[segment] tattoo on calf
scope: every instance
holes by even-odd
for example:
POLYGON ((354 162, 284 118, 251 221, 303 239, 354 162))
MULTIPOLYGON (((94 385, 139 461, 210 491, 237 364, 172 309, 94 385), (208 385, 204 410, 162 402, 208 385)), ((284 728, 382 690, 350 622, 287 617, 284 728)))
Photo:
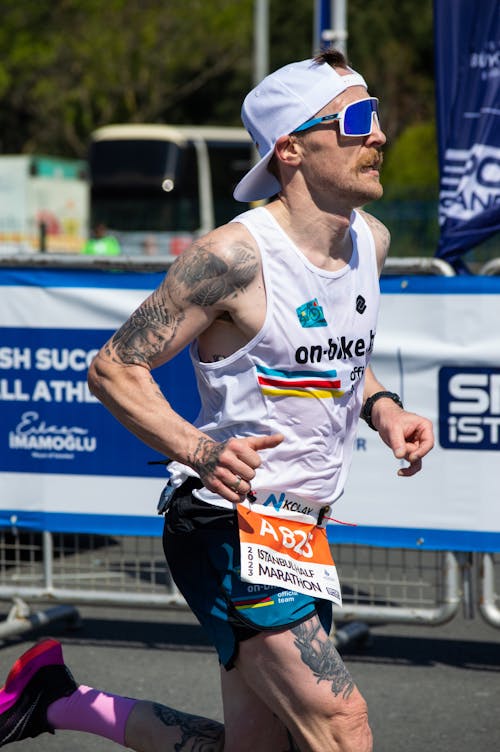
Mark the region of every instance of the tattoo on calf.
POLYGON ((331 682, 331 689, 335 696, 342 695, 343 699, 348 699, 354 688, 354 682, 335 647, 325 634, 318 619, 312 619, 293 628, 292 632, 295 636, 295 644, 300 651, 302 660, 312 671, 318 682, 323 681, 331 682))
POLYGON ((184 750, 191 752, 222 752, 224 741, 224 729, 223 725, 215 721, 181 712, 159 704, 153 704, 153 711, 156 717, 166 726, 172 727, 178 726, 182 739, 172 747, 177 752, 184 750))

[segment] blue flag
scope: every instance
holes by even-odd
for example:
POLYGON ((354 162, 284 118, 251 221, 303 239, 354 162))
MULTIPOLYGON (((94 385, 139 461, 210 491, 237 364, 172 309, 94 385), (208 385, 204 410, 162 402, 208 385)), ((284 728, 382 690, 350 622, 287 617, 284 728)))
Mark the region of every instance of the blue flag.
POLYGON ((459 269, 463 254, 500 231, 500 0, 434 0, 438 145, 440 176, 439 212, 440 238, 436 256, 444 258, 459 269))

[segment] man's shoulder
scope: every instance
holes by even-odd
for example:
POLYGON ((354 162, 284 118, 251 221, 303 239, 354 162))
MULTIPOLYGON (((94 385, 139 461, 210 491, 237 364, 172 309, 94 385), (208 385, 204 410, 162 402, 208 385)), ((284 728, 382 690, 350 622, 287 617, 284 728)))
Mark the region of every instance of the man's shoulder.
POLYGON ((379 269, 381 269, 388 253, 391 239, 390 233, 387 227, 378 219, 371 214, 361 209, 357 209, 357 213, 363 218, 371 232, 374 240, 379 269))
POLYGON ((174 296, 180 287, 186 287, 190 290, 203 288, 203 296, 200 292, 195 298, 191 295, 192 302, 199 302, 203 299, 203 305, 219 304, 239 292, 245 291, 257 276, 261 265, 259 252, 255 241, 243 225, 236 223, 228 223, 200 237, 176 259, 167 276, 167 284, 174 296))
POLYGON ((192 261, 197 259, 199 263, 212 263, 217 259, 226 263, 231 264, 238 260, 242 253, 250 253, 257 257, 258 253, 257 245, 253 237, 243 224, 236 222, 231 222, 215 229, 197 238, 177 259, 176 264, 181 265, 188 260, 192 261))
POLYGON ((390 241, 390 233, 387 227, 377 218, 363 209, 356 209, 357 213, 363 218, 374 236, 376 242, 379 241, 386 243, 388 248, 390 241))

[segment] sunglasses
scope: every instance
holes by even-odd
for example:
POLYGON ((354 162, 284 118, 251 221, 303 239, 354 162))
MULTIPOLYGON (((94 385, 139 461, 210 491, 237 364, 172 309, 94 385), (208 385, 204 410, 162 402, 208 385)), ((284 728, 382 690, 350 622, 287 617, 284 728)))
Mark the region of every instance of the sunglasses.
POLYGON ((294 130, 290 135, 308 130, 319 124, 335 121, 339 120, 340 133, 344 136, 354 137, 367 136, 372 132, 373 122, 374 115, 379 126, 378 98, 366 98, 349 104, 338 113, 332 114, 310 119, 294 130))

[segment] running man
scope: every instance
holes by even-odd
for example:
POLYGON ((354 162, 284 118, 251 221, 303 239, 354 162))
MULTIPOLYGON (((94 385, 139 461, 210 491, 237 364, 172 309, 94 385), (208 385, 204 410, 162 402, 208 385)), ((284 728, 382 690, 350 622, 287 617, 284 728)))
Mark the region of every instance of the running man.
POLYGON ((374 344, 379 303, 379 277, 389 246, 389 232, 380 222, 359 208, 383 195, 379 177, 385 136, 380 127, 377 99, 369 96, 364 78, 349 67, 340 52, 328 51, 313 59, 290 64, 265 78, 245 99, 241 117, 262 157, 235 188, 235 198, 248 202, 271 199, 203 237, 177 259, 162 282, 97 355, 89 371, 89 388, 125 427, 169 460, 170 481, 162 498, 165 517, 164 550, 175 582, 217 648, 221 667, 224 726, 157 705, 114 696, 75 684, 64 664, 60 645, 49 643, 24 655, 2 693, 2 744, 52 729, 77 728, 101 734, 142 752, 177 750, 223 750, 227 752, 370 752, 372 740, 366 703, 329 638, 333 603, 340 599, 333 563, 326 558, 324 526, 333 503, 341 496, 351 460, 357 423, 361 414, 399 460, 408 461, 398 475, 413 476, 434 444, 431 422, 403 409, 400 398, 380 384, 369 366, 374 344), (189 343, 203 408, 194 426, 174 412, 152 376, 153 369, 167 362, 189 343), (255 563, 262 554, 267 566, 255 563))

